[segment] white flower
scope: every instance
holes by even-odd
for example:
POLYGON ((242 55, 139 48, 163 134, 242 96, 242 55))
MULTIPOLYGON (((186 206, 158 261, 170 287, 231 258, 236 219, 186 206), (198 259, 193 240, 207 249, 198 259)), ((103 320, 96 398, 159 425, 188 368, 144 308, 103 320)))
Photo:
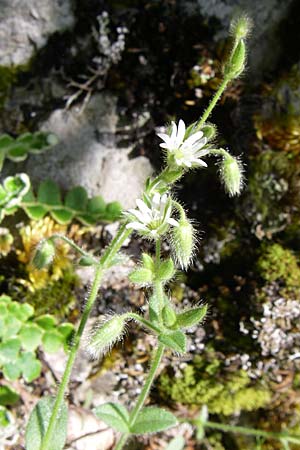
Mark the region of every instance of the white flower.
POLYGON ((172 199, 166 194, 160 195, 159 193, 155 193, 151 199, 145 197, 145 200, 137 199, 136 202, 138 209, 131 209, 125 214, 132 221, 127 224, 126 227, 127 228, 139 231, 143 234, 150 237, 155 238, 165 233, 168 229, 169 225, 178 226, 178 223, 175 219, 171 218, 172 208, 172 199))
POLYGON ((180 120, 177 128, 176 122, 172 122, 172 130, 171 135, 163 133, 158 133, 158 135, 164 142, 159 145, 173 155, 175 161, 178 166, 184 166, 188 168, 195 166, 202 166, 207 167, 207 164, 200 158, 209 153, 209 149, 203 149, 207 142, 207 140, 202 131, 198 131, 194 133, 185 140, 184 139, 186 131, 186 127, 184 121, 180 120))

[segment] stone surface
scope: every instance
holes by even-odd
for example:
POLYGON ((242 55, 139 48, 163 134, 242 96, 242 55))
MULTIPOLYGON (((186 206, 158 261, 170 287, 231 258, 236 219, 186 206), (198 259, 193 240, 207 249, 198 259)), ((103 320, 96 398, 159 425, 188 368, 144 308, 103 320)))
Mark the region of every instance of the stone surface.
POLYGON ((56 134, 61 142, 52 149, 41 155, 32 155, 23 166, 23 170, 29 174, 33 183, 46 179, 53 179, 64 189, 69 189, 74 186, 81 185, 87 189, 89 195, 102 195, 106 202, 118 200, 124 208, 132 207, 136 198, 140 195, 146 178, 153 172, 148 158, 140 157, 130 160, 128 156, 133 148, 117 148, 116 136, 118 117, 116 110, 116 99, 109 94, 95 94, 82 113, 75 107, 70 110, 59 109, 54 111, 42 128, 56 134))
POLYGON ((69 409, 68 432, 67 444, 66 448, 70 450, 85 450, 89 449, 98 450, 107 450, 111 448, 114 442, 114 434, 111 428, 96 418, 94 414, 82 408, 76 408, 71 406, 69 409))
POLYGON ((279 31, 279 27, 283 20, 287 18, 289 13, 289 8, 292 4, 294 0, 288 0, 284 1, 278 0, 251 0, 253 1, 245 0, 181 0, 182 7, 185 12, 191 14, 199 14, 203 15, 205 19, 217 18, 221 26, 215 36, 216 40, 226 38, 231 20, 240 14, 246 14, 252 19, 254 26, 253 31, 249 40, 249 71, 252 73, 256 72, 258 76, 264 71, 268 71, 275 67, 279 59, 282 48, 282 40, 279 31))
POLYGON ((72 27, 75 21, 72 9, 72 4, 71 0, 0 0, 0 66, 22 65, 28 63, 35 51, 45 45, 50 35, 56 32, 61 32, 68 28, 72 27))

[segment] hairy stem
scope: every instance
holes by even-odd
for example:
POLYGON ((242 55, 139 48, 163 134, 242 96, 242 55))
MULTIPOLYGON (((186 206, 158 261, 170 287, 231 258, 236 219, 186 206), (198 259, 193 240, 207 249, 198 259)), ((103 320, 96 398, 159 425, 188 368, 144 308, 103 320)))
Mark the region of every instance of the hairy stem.
POLYGON ((200 120, 196 126, 200 128, 206 121, 223 93, 227 86, 230 80, 229 78, 225 77, 214 96, 213 97, 207 108, 204 112, 200 120))
POLYGON ((47 430, 41 444, 40 450, 48 450, 57 420, 58 415, 62 405, 73 367, 79 347, 81 338, 90 313, 97 296, 104 270, 109 264, 130 233, 124 226, 122 226, 114 239, 108 247, 101 259, 99 264, 96 269, 93 283, 90 295, 83 311, 82 316, 77 331, 75 335, 61 383, 59 387, 47 430))
POLYGON ((147 328, 152 331, 159 334, 161 332, 160 328, 159 328, 152 324, 149 320, 145 319, 141 316, 135 313, 127 313, 126 315, 136 321, 140 323, 147 328))
MULTIPOLYGON (((165 347, 163 344, 159 343, 158 347, 154 355, 152 363, 145 383, 135 406, 130 414, 130 427, 133 426, 138 416, 140 411, 144 405, 146 399, 148 395, 154 380, 157 371, 160 365, 163 355, 165 347)), ((120 440, 114 450, 122 450, 129 436, 128 434, 124 434, 120 440)))

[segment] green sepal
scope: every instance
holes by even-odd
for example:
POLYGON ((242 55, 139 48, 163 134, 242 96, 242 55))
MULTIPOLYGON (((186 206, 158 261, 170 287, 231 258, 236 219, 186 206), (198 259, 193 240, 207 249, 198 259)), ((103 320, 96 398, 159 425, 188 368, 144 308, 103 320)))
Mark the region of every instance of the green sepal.
POLYGON ((170 332, 166 334, 162 334, 158 336, 159 341, 169 348, 181 354, 186 352, 186 338, 185 334, 181 331, 179 330, 175 330, 177 331, 170 332))
POLYGON ((162 431, 170 428, 177 425, 177 420, 175 416, 170 412, 160 408, 154 407, 145 407, 140 411, 138 416, 134 424, 130 427, 130 431, 132 434, 141 435, 148 433, 153 433, 162 431))
MULTIPOLYGON (((26 450, 40 450, 41 444, 47 430, 54 405, 55 399, 50 397, 45 397, 38 402, 34 408, 30 416, 26 429, 25 439, 26 441, 26 450)), ((61 406, 51 438, 50 442, 49 449, 62 450, 65 444, 67 435, 67 428, 68 412, 66 404, 63 402, 61 406)))
POLYGON ((205 304, 204 306, 190 309, 181 313, 177 314, 177 317, 176 317, 179 328, 188 328, 193 326, 197 324, 202 320, 203 320, 207 312, 207 307, 205 304))
POLYGON ((106 403, 99 406, 94 409, 95 415, 105 423, 111 427, 115 430, 122 433, 129 433, 129 413, 123 405, 115 403, 106 403))

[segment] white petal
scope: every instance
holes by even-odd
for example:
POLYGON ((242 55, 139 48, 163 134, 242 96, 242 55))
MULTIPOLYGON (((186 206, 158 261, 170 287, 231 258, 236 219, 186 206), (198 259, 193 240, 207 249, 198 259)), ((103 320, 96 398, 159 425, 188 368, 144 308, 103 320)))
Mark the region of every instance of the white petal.
POLYGON ((126 226, 127 229, 131 229, 147 231, 147 228, 139 222, 130 222, 132 223, 128 223, 126 226))
POLYGON ((151 210, 145 203, 145 202, 140 199, 137 199, 136 202, 137 205, 140 210, 143 214, 151 215, 151 210))
POLYGON ((159 144, 161 148, 164 148, 169 150, 172 151, 172 145, 170 144, 164 143, 160 143, 162 144, 159 144))
POLYGON ((203 160, 199 159, 195 159, 195 163, 196 163, 204 167, 207 167, 207 165, 203 160))
POLYGON ((170 217, 167 221, 169 224, 174 226, 177 227, 179 226, 179 224, 175 219, 171 218, 170 217))
POLYGON ((160 194, 156 192, 153 197, 152 200, 152 204, 155 209, 157 209, 160 205, 160 194))
POLYGON ((184 121, 181 119, 179 122, 178 126, 178 130, 176 140, 176 147, 179 148, 182 143, 183 142, 186 129, 184 121))
POLYGON ((161 139, 166 142, 169 142, 171 139, 169 135, 165 133, 158 133, 157 136, 161 139))
POLYGON ((201 139, 203 135, 203 133, 202 131, 198 131, 192 135, 187 139, 184 142, 185 145, 188 146, 193 144, 197 141, 201 139))
POLYGON ((172 132, 170 138, 173 141, 171 142, 175 142, 177 134, 177 127, 175 122, 172 122, 172 132))
POLYGON ((148 224, 152 219, 149 213, 143 213, 137 210, 133 210, 131 214, 135 216, 135 218, 139 220, 141 223, 148 224))

